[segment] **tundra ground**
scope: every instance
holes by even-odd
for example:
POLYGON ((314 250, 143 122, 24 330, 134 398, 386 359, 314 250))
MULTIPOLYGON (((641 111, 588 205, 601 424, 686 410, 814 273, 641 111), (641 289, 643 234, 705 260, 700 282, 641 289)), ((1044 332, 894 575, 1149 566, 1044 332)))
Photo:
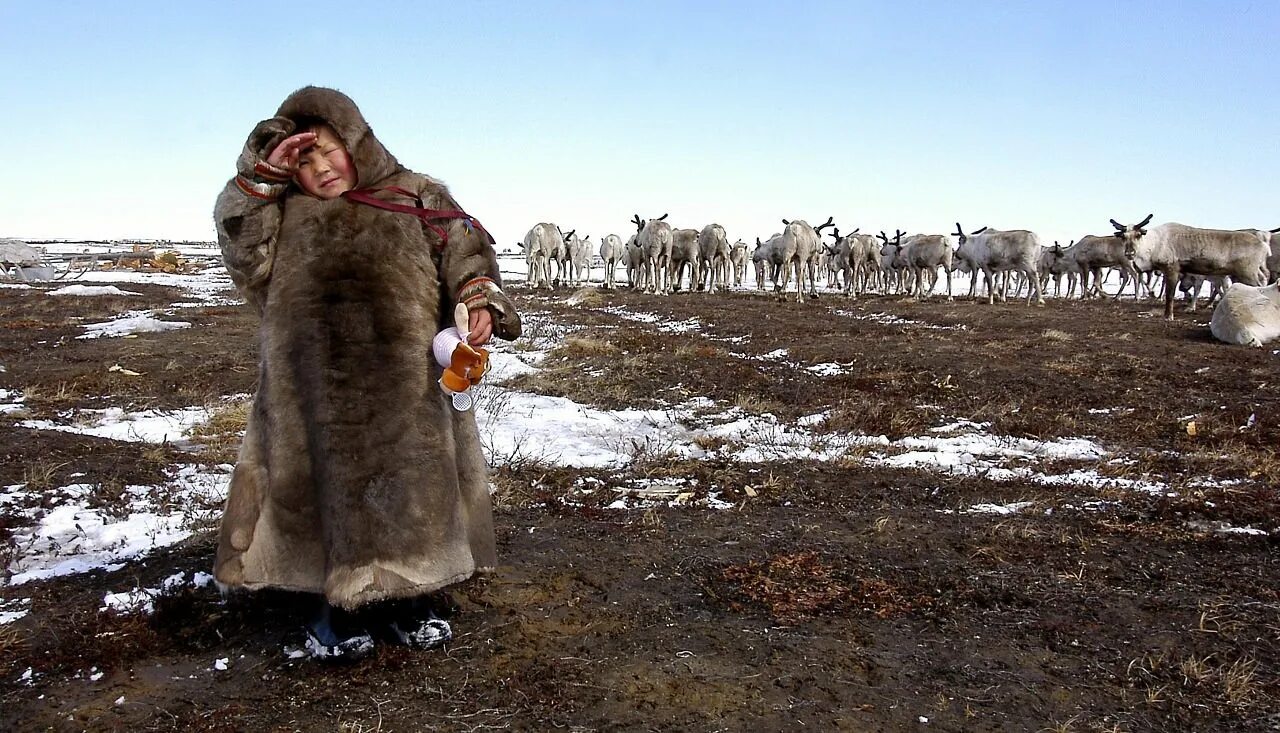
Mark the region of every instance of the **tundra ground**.
MULTIPOLYGON (((805 429, 809 447, 845 446, 803 459, 788 445, 748 461, 740 438, 700 433, 697 456, 637 442, 625 467, 572 468, 533 448, 493 472, 501 570, 450 592, 456 638, 445 650, 421 654, 388 647, 356 666, 329 667, 286 654, 300 645, 301 599, 285 594, 221 596, 210 586, 158 597, 153 614, 101 612, 104 594, 212 567, 213 524, 195 517, 190 539, 120 567, 0 587, 0 603, 30 598, 27 615, 0 627, 0 728, 7 730, 355 731, 616 730, 1266 731, 1280 729, 1280 357, 1271 350, 1224 346, 1209 339, 1206 312, 1164 322, 1157 302, 1051 302, 1047 307, 873 297, 780 303, 759 294, 534 293, 512 288, 529 319, 532 343, 552 347, 535 372, 514 378, 509 386, 604 409, 664 409, 692 429, 708 405, 805 429), (903 461, 913 439, 950 424, 980 425, 983 433, 1036 443, 1086 438, 1107 451, 1102 459, 1016 457, 991 472, 903 461), (880 443, 839 443, 849 435, 886 436, 880 443)), ((191 328, 124 339, 77 340, 81 321, 103 320, 125 308, 164 307, 179 298, 172 288, 130 284, 131 298, 50 298, 29 290, 0 290, 0 388, 23 392, 23 411, 0 414, 0 486, 52 487, 88 482, 102 506, 112 506, 125 485, 159 484, 175 465, 233 457, 235 426, 205 429, 203 452, 21 427, 22 420, 52 419, 72 408, 178 409, 254 390, 255 319, 243 305, 184 309, 191 328)), ((0 561, 13 558, 26 515, 0 503, 0 561)))

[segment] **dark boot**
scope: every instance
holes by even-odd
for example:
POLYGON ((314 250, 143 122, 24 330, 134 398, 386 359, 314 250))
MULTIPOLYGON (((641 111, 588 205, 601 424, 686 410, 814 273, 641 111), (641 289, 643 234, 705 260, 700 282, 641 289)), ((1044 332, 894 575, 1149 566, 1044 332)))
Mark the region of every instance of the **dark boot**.
POLYGON ((330 661, 355 662, 368 656, 374 651, 374 642, 372 636, 358 623, 353 615, 341 609, 333 607, 322 599, 320 603, 320 607, 314 618, 305 625, 306 641, 306 649, 312 658, 330 661))
POLYGON ((452 632, 449 623, 441 617, 431 597, 417 597, 386 602, 378 609, 376 627, 379 631, 379 635, 389 642, 418 650, 427 650, 440 647, 452 639, 452 632))

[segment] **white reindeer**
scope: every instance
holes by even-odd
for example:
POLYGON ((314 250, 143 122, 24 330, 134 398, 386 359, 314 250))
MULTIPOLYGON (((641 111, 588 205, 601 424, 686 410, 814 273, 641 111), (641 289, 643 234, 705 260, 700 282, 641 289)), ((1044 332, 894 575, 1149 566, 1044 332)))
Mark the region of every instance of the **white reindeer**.
MULTIPOLYGON (((1033 286, 1033 290, 1029 289, 1027 304, 1030 305, 1033 293, 1038 306, 1044 304, 1037 268, 1041 246, 1036 235, 1028 230, 996 230, 985 227, 967 235, 957 222, 957 234, 959 246, 955 253, 955 257, 966 262, 973 272, 981 271, 988 288, 988 304, 994 303, 995 273, 1014 271, 1021 272, 1033 286)), ((1006 299, 1008 293, 1002 291, 1002 301, 1006 299)), ((1004 286, 1007 291, 1007 279, 1004 286)))
POLYGON ((616 289, 615 274, 618 261, 623 258, 625 251, 620 236, 613 234, 602 236, 599 251, 604 270, 602 277, 602 289, 616 289))
POLYGON ((564 241, 565 260, 568 266, 568 276, 567 281, 570 287, 576 287, 589 280, 591 254, 591 248, 588 235, 582 238, 577 237, 575 229, 566 234, 561 233, 564 241))
POLYGON ((681 284, 685 267, 688 266, 690 274, 689 283, 689 290, 693 291, 700 279, 698 230, 692 229, 672 229, 672 235, 671 254, 669 262, 669 276, 672 282, 672 291, 680 291, 681 284))
POLYGON ((854 272, 854 265, 851 259, 851 246, 858 229, 847 235, 841 236, 838 226, 833 225, 831 235, 834 239, 833 244, 823 246, 827 259, 827 269, 829 274, 828 283, 828 288, 839 288, 844 295, 856 298, 856 294, 853 290, 855 277, 854 272))
POLYGON ((903 240, 901 246, 901 255, 907 268, 913 272, 915 281, 913 296, 917 299, 926 299, 931 296, 938 280, 938 267, 943 268, 947 281, 947 300, 952 301, 952 278, 953 250, 950 238, 946 235, 932 235, 921 234, 910 236, 903 240), (923 283, 927 273, 930 281, 927 294, 923 289, 923 283))
POLYGON ((1240 283, 1232 284, 1210 317, 1210 331, 1218 339, 1227 343, 1260 347, 1270 341, 1280 338, 1280 281, 1264 287, 1255 287, 1240 283))
POLYGON ((1125 254, 1124 242, 1118 236, 1108 235, 1086 235, 1070 246, 1069 253, 1076 263, 1081 280, 1081 298, 1102 297, 1106 294, 1102 291, 1102 267, 1119 268, 1122 278, 1121 286, 1115 297, 1118 301, 1128 281, 1133 281, 1135 301, 1140 295, 1140 277, 1132 262, 1125 254))
POLYGON ((527 263, 526 282, 535 287, 552 288, 550 266, 553 261, 557 263, 556 282, 560 277, 559 262, 554 253, 564 249, 564 243, 557 225, 549 223, 538 223, 528 232, 520 246, 524 251, 527 263))
POLYGON ((763 241, 757 236, 756 245, 752 255, 758 290, 764 290, 764 279, 768 276, 776 288, 783 260, 782 233, 775 233, 767 240, 763 241))
POLYGON ((1250 232, 1198 228, 1170 222, 1146 229, 1153 215, 1149 215, 1142 222, 1131 226, 1121 225, 1112 218, 1111 223, 1125 243, 1125 252, 1138 270, 1155 270, 1164 274, 1165 319, 1173 320, 1173 303, 1180 277, 1184 273, 1208 276, 1226 276, 1255 287, 1265 285, 1270 277, 1266 264, 1271 250, 1262 238, 1250 232))
POLYGON ((1065 274, 1067 278, 1067 299, 1074 297, 1080 273, 1080 269, 1073 255, 1072 248, 1075 244, 1074 240, 1065 248, 1061 246, 1059 242, 1055 240, 1054 245, 1043 250, 1039 266, 1041 288, 1042 292, 1047 288, 1048 282, 1052 278, 1055 288, 1054 297, 1062 297, 1062 279, 1065 274))
POLYGON ((645 264, 646 256, 644 251, 639 244, 637 235, 633 234, 629 238, 624 248, 623 255, 623 260, 629 286, 634 290, 643 290, 647 284, 645 264))
POLYGON ((785 227, 783 231, 781 277, 782 281, 780 286, 775 286, 775 290, 780 297, 784 297, 793 269, 797 281, 796 302, 803 302, 806 282, 808 283, 810 297, 815 298, 819 297, 816 290, 816 264, 814 260, 815 251, 819 245, 819 234, 822 229, 833 225, 833 218, 829 217, 828 221, 816 228, 801 220, 790 221, 783 219, 785 227))
POLYGON ((661 217, 644 221, 636 214, 632 221, 637 227, 637 240, 643 254, 645 287, 646 292, 668 294, 672 291, 668 270, 671 256, 672 238, 672 228, 665 220, 668 214, 664 213, 661 217))
POLYGON ((733 281, 734 287, 741 287, 746 268, 747 256, 747 245, 743 240, 739 239, 730 247, 730 261, 732 265, 733 273, 733 281))
POLYGON ((881 276, 880 290, 884 293, 906 293, 910 273, 901 250, 903 232, 895 229, 895 237, 889 238, 882 230, 878 235, 880 242, 877 252, 878 270, 881 276))
POLYGON ((724 228, 718 224, 713 223, 705 226, 699 233, 697 238, 699 279, 698 290, 706 289, 711 291, 728 288, 728 271, 730 255, 730 248, 724 228))

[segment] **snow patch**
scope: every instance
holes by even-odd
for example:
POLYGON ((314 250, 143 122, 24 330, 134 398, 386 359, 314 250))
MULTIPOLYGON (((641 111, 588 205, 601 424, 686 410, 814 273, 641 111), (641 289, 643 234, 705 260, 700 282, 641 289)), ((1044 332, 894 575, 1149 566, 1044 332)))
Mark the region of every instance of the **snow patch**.
POLYGON ((109 295, 130 296, 138 296, 142 293, 122 290, 115 286, 108 285, 104 286, 96 286, 76 284, 49 291, 45 294, 52 296, 105 296, 109 295))
POLYGON ((202 424, 209 419, 209 411, 201 406, 171 411, 157 411, 149 410, 129 414, 118 408, 110 408, 103 410, 73 410, 58 414, 59 422, 39 420, 29 420, 18 423, 21 427, 40 430, 50 430, 87 435, 121 441, 154 443, 179 442, 194 426, 202 424))
POLYGON ((94 339, 104 337, 119 337, 132 334, 159 332, 188 328, 192 324, 182 321, 161 321, 142 311, 130 311, 120 318, 101 323, 85 324, 86 333, 76 337, 78 339, 94 339))

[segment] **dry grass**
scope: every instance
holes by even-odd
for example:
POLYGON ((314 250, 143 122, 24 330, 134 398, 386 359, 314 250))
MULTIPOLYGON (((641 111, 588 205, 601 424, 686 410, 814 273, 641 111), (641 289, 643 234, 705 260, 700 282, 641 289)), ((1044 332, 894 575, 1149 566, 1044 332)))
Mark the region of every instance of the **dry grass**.
POLYGON ((1048 329, 1043 332, 1042 336, 1048 340, 1065 342, 1074 340, 1074 336, 1064 331, 1057 329, 1048 329))
POLYGON ((607 409, 614 409, 631 406, 637 402, 654 404, 657 395, 640 396, 633 394, 628 384, 601 378, 585 377, 580 369, 565 365, 544 368, 536 372, 520 375, 505 384, 517 390, 555 397, 565 397, 582 404, 594 405, 607 409))
POLYGON ((572 358, 610 356, 619 353, 620 349, 605 339, 577 336, 570 336, 559 346, 552 350, 551 355, 572 358))
POLYGON ((27 637, 13 624, 0 625, 0 676, 10 680, 18 671, 16 667, 23 651, 28 647, 27 637))
POLYGON ((54 477, 59 470, 70 464, 66 462, 58 463, 43 459, 38 459, 23 468, 23 481, 28 491, 43 492, 56 487, 54 477))
POLYGON ((1202 600, 1199 604, 1200 613, 1196 632, 1219 635, 1232 640, 1244 625, 1240 622, 1230 616, 1235 606, 1227 599, 1216 598, 1209 600, 1202 600))
POLYGON ((1074 716, 1064 721, 1057 722, 1040 729, 1036 733, 1073 733, 1079 729, 1076 726, 1079 716, 1074 716))
POLYGON ((994 523, 986 532, 987 537, 998 540, 1041 541, 1046 534, 1031 522, 1022 518, 1011 518, 994 523))
POLYGON ((142 448, 140 454, 143 460, 149 463, 159 466, 165 466, 169 464, 171 459, 170 452, 170 447, 167 442, 157 444, 149 444, 142 448))
POLYGON ((769 413, 776 414, 783 410, 784 406, 779 402, 750 393, 739 393, 732 405, 749 414, 758 415, 769 413))
POLYGON ((714 345, 699 341, 697 342, 689 342, 683 343, 676 347, 674 354, 677 358, 690 359, 722 359, 727 357, 727 352, 723 349, 714 345))
POLYGON ((103 514, 118 519, 122 519, 128 516, 133 509, 131 507, 126 483, 117 477, 111 477, 95 483, 92 493, 87 497, 89 507, 101 510, 103 514))
POLYGON ((210 463, 234 463, 241 443, 253 403, 252 397, 228 404, 221 404, 208 410, 209 419, 191 429, 190 434, 192 441, 205 447, 206 451, 202 457, 210 463))
POLYGON ((598 288, 592 287, 585 287, 574 292, 566 301, 569 305, 580 306, 595 306, 603 303, 603 297, 598 288))
POLYGON ((1192 655, 1176 662, 1170 651, 1165 651, 1135 659, 1128 664, 1127 675, 1131 680, 1144 682, 1146 690, 1145 703, 1152 705, 1175 699, 1182 700, 1185 695, 1206 695, 1222 704, 1234 707, 1244 707, 1269 699, 1262 690, 1258 676, 1258 662, 1247 655, 1236 659, 1229 664, 1220 661, 1212 654, 1202 656, 1192 655))
POLYGON ((1222 690, 1227 702, 1233 705, 1244 705, 1251 701, 1257 693, 1256 676, 1258 662, 1247 657, 1236 659, 1229 667, 1220 670, 1222 677, 1222 690))
POLYGON ((70 403, 79 401, 84 396, 78 380, 71 382, 61 382, 51 385, 27 385, 22 389, 23 399, 30 404, 45 404, 53 406, 70 403))
POLYGON ((919 434, 930 425, 930 417, 909 403, 887 402, 877 397, 868 395, 850 398, 839 402, 830 412, 821 428, 824 432, 842 434, 853 433, 871 435, 885 435, 893 440, 919 434))
POLYGON ((727 440, 721 437, 708 435, 698 435, 692 440, 696 446, 709 453, 715 452, 727 444, 727 440))
POLYGON ((1215 673, 1212 664, 1212 656, 1200 657, 1193 655, 1184 660, 1180 663, 1179 668, 1184 678, 1184 683, 1189 685, 1194 684, 1199 684, 1210 678, 1215 673))

